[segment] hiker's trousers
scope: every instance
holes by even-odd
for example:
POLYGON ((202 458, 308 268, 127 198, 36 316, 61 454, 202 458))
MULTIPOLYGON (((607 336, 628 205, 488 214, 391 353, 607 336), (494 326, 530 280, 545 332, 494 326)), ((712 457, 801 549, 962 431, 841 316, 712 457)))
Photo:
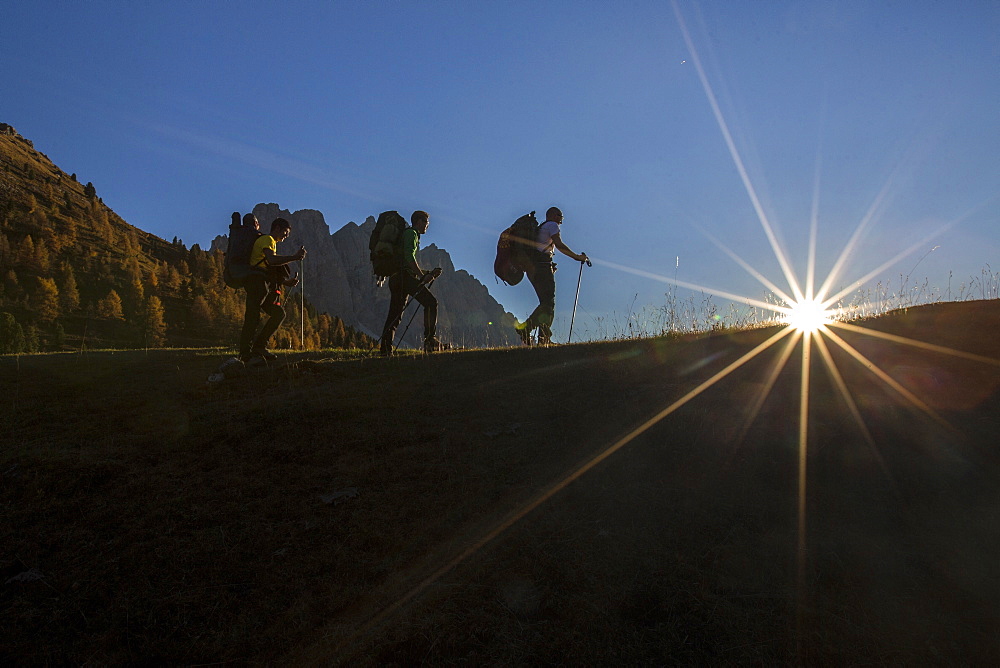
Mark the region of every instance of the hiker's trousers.
POLYGON ((245 315, 240 337, 240 355, 247 355, 253 351, 261 351, 266 349, 270 338, 275 333, 285 317, 284 309, 280 304, 280 293, 276 290, 270 290, 263 276, 252 275, 247 277, 245 285, 246 297, 245 315), (258 333, 260 323, 260 315, 262 311, 269 317, 258 333))
POLYGON ((424 315, 424 340, 433 339, 436 333, 437 312, 438 304, 437 300, 427 287, 411 276, 402 272, 398 272, 387 279, 390 292, 390 307, 383 329, 380 346, 381 352, 391 352, 396 331, 402 319, 403 313, 407 304, 406 299, 410 295, 423 307, 424 315))
POLYGON ((532 264, 526 274, 537 295, 539 303, 527 320, 527 326, 529 330, 538 327, 543 335, 550 336, 552 323, 554 319, 555 299, 556 288, 554 279, 555 263, 548 260, 532 264))

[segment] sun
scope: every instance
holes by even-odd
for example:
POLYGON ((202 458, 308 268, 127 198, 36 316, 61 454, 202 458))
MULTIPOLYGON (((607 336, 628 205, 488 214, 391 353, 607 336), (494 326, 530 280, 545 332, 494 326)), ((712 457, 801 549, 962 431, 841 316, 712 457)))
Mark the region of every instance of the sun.
POLYGON ((833 314, 825 308, 823 304, 814 299, 803 299, 790 305, 785 316, 786 324, 803 333, 814 333, 824 328, 832 319, 833 314))

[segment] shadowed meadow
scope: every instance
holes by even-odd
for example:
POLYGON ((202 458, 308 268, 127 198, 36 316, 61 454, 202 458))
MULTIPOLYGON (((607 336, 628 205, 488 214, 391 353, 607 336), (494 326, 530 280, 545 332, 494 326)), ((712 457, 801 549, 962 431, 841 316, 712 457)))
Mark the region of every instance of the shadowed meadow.
POLYGON ((807 422, 801 422, 803 356, 782 340, 750 357, 779 327, 704 336, 581 344, 544 349, 486 350, 387 359, 286 353, 273 367, 208 389, 204 379, 222 359, 221 352, 165 350, 0 357, 2 392, 0 567, 0 658, 6 663, 238 662, 292 664, 797 663, 995 663, 1000 655, 1000 524, 999 301, 930 304, 855 324, 884 333, 884 337, 837 329, 861 360, 833 345, 810 356, 807 422), (745 362, 710 386, 704 383, 746 356, 745 362), (931 344, 919 349, 899 337, 931 344))

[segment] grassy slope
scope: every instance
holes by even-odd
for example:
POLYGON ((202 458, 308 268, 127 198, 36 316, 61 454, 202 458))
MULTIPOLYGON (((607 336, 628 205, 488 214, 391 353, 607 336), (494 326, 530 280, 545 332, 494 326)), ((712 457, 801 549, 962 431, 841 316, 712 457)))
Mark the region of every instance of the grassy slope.
MULTIPOLYGON (((686 342, 645 341, 436 355, 425 359, 298 361, 208 390, 203 381, 221 358, 208 353, 164 351, 0 358, 1 416, 0 660, 117 663, 131 660, 415 663, 789 662, 994 662, 1000 655, 1000 583, 994 567, 1000 560, 997 367, 844 334, 870 358, 946 418, 951 428, 937 423, 835 353, 877 448, 869 446, 814 355, 805 548, 797 558, 799 361, 795 355, 743 440, 739 438, 745 413, 766 380, 775 352, 764 354, 672 414, 465 558, 455 558, 591 457, 773 333, 760 331, 686 342), (330 505, 320 497, 351 487, 359 494, 330 505), (33 568, 45 579, 7 582, 33 568)), ((929 306, 879 320, 871 326, 998 359, 1000 304, 994 301, 929 306)))
MULTIPOLYGON (((124 255, 121 248, 96 235, 84 220, 93 215, 95 205, 84 193, 84 185, 72 179, 49 159, 47 155, 37 150, 23 138, 0 135, 0 164, 9 167, 0 171, 0 200, 11 205, 20 223, 12 224, 15 241, 19 241, 22 234, 33 234, 37 239, 40 231, 24 220, 30 197, 34 198, 36 207, 44 211, 49 218, 54 234, 64 234, 67 221, 72 221, 77 232, 74 240, 75 254, 110 253, 116 260, 124 255), (26 166, 31 170, 31 178, 26 179, 22 169, 26 166)), ((108 207, 100 202, 95 206, 105 213, 116 235, 134 234, 143 252, 139 257, 141 266, 148 269, 151 257, 174 264, 186 258, 187 252, 164 240, 127 223, 108 207)))

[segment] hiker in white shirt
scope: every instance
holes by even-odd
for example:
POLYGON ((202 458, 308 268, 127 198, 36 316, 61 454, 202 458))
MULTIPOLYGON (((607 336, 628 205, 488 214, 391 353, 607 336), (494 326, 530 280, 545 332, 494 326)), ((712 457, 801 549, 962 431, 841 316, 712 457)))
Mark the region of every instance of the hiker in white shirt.
POLYGON ((545 345, 551 343, 551 326, 554 318, 555 302, 555 287, 554 274, 557 265, 552 261, 555 249, 576 261, 585 262, 589 259, 585 253, 578 254, 571 250, 561 239, 560 230, 563 220, 563 213, 556 207, 550 207, 546 213, 546 219, 538 228, 536 247, 539 252, 538 259, 526 273, 539 299, 539 304, 525 322, 517 324, 516 328, 522 340, 526 345, 530 345, 530 336, 533 329, 538 328, 538 344, 545 345))

